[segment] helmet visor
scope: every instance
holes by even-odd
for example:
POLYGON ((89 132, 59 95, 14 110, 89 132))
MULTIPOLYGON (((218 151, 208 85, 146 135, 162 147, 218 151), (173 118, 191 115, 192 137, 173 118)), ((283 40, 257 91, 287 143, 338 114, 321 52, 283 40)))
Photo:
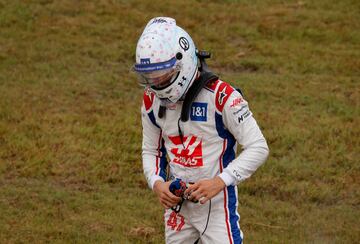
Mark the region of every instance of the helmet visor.
POLYGON ((165 70, 157 71, 142 73, 138 73, 139 79, 139 83, 144 86, 148 86, 153 87, 159 89, 164 88, 171 84, 177 75, 180 70, 180 69, 176 67, 165 70))
POLYGON ((174 58, 170 60, 162 63, 150 64, 135 64, 132 69, 138 76, 140 85, 154 87, 152 88, 159 89, 164 88, 171 84, 176 78, 181 68, 180 63, 176 63, 176 59, 174 58))

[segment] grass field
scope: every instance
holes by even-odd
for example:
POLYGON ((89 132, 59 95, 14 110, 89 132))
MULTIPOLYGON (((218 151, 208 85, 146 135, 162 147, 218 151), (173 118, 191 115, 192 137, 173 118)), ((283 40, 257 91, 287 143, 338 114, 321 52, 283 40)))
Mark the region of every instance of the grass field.
POLYGON ((213 57, 209 62, 210 67, 224 79, 243 90, 252 110, 268 141, 271 152, 269 159, 249 180, 239 186, 239 210, 246 243, 360 243, 360 2, 355 0, 281 1, 250 0, 236 1, 145 1, 101 0, 97 1, 53 0, 0 0, 0 243, 163 243, 162 209, 152 192, 148 189, 142 173, 141 158, 141 133, 140 110, 142 90, 129 70, 134 61, 136 42, 146 22, 154 16, 171 16, 191 34, 198 47, 212 51, 213 57))

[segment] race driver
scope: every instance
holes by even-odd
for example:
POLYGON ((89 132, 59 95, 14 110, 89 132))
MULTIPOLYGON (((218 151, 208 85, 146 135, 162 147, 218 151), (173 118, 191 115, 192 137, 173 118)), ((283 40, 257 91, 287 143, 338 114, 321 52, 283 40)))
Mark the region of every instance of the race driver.
POLYGON ((187 32, 177 25, 174 19, 167 17, 156 17, 149 21, 138 41, 136 49, 136 62, 132 69, 138 76, 140 84, 145 87, 142 109, 143 140, 142 147, 142 157, 144 173, 150 188, 154 191, 165 210, 164 218, 166 243, 242 243, 243 235, 239 225, 240 216, 237 211, 238 202, 237 185, 251 176, 266 159, 269 151, 266 141, 241 93, 226 82, 222 81, 207 68, 205 60, 209 55, 196 49, 194 42, 187 32), (187 184, 188 188, 185 192, 186 201, 170 192, 169 186, 176 178, 187 184), (236 157, 237 143, 243 147, 241 153, 236 157), (181 209, 177 212, 173 208, 181 203, 181 209))

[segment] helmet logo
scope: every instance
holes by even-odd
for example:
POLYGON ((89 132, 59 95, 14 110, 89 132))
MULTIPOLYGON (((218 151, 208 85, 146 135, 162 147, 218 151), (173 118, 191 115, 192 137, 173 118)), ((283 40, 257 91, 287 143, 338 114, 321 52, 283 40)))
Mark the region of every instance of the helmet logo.
POLYGON ((185 81, 187 80, 185 76, 183 76, 181 81, 178 82, 178 85, 182 87, 183 86, 185 81))
POLYGON ((155 18, 151 24, 158 23, 166 23, 168 22, 164 19, 160 18, 155 18))
POLYGON ((150 58, 146 58, 144 59, 140 59, 140 63, 143 64, 150 64, 150 58))
POLYGON ((185 51, 186 51, 188 50, 190 46, 189 42, 185 37, 181 37, 179 40, 179 44, 181 48, 185 51))

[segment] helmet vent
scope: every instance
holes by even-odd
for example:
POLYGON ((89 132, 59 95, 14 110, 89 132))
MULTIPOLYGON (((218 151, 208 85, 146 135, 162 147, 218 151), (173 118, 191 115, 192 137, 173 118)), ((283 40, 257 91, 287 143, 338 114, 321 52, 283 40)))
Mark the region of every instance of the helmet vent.
POLYGON ((176 55, 176 59, 179 60, 181 60, 183 56, 182 53, 178 52, 176 55))

